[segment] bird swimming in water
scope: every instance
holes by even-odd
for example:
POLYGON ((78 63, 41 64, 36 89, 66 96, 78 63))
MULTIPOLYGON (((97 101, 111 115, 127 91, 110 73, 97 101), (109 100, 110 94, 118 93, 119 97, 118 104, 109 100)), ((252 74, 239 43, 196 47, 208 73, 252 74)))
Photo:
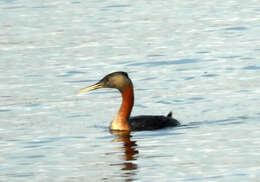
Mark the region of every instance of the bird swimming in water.
POLYGON ((110 125, 110 130, 134 131, 150 130, 154 130, 169 127, 179 126, 180 124, 176 119, 172 118, 172 114, 171 112, 166 116, 158 115, 146 115, 130 117, 131 112, 134 104, 134 91, 133 84, 131 80, 126 72, 120 72, 114 72, 107 75, 95 84, 83 89, 79 90, 79 93, 81 93, 102 88, 114 88, 119 90, 121 94, 122 98, 122 102, 119 110, 117 114, 114 118, 110 125))

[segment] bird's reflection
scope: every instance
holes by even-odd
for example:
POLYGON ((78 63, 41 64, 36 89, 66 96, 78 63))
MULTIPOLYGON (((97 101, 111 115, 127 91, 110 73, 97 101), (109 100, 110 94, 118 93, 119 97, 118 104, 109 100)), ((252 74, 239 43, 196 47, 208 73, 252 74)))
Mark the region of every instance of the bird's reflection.
POLYGON ((135 175, 135 171, 138 167, 137 164, 133 163, 133 161, 137 159, 138 150, 136 149, 137 143, 136 145, 136 141, 132 141, 131 138, 130 132, 120 131, 111 131, 111 132, 115 137, 114 142, 119 142, 123 144, 122 148, 124 153, 124 160, 122 164, 124 166, 120 169, 125 171, 123 176, 127 178, 127 181, 131 181, 135 175))

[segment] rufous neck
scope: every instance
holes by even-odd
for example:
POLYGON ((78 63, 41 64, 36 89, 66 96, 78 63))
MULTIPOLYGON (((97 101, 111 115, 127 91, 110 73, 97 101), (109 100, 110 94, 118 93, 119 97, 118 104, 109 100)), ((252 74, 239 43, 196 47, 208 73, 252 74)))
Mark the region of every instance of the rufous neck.
POLYGON ((132 83, 126 86, 126 88, 122 91, 121 92, 122 98, 122 102, 119 110, 117 114, 112 122, 110 126, 110 129, 115 130, 126 130, 130 131, 131 129, 128 120, 130 116, 134 102, 134 91, 132 83))

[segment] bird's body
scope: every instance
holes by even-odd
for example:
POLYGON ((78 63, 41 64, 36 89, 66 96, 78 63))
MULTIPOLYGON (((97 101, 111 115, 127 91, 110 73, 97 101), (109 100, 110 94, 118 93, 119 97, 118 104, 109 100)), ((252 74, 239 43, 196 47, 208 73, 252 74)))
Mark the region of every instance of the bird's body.
POLYGON ((174 127, 179 125, 180 124, 176 119, 172 118, 171 113, 171 111, 167 116, 159 115, 146 115, 130 117, 129 119, 129 123, 132 131, 136 131, 153 130, 160 129, 168 127, 174 127))
POLYGON ((110 125, 110 129, 113 130, 136 131, 149 130, 153 130, 176 126, 181 125, 176 119, 172 118, 172 114, 171 112, 166 116, 158 116, 150 115, 138 116, 130 117, 131 111, 134 104, 134 90, 133 85, 131 80, 126 72, 115 72, 106 76, 97 83, 89 87, 81 89, 79 92, 81 93, 101 88, 115 88, 119 90, 122 96, 122 103, 119 110, 117 114, 113 120, 110 125))

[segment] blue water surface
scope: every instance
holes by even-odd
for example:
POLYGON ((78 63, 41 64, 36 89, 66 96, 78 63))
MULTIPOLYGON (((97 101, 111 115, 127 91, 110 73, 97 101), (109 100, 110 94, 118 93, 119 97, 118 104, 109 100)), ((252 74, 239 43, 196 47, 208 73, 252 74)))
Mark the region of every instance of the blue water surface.
POLYGON ((260 177, 260 109, 260 61, 260 5, 258 1, 227 0, 213 1, 84 1, 74 0, 70 1, 52 0, 39 1, 1 0, 0 5, 0 119, 0 181, 25 181, 29 182, 42 181, 150 181, 212 181, 227 182, 257 181, 260 177), (129 135, 108 132, 108 127, 121 102, 120 94, 115 90, 106 89, 81 95, 76 95, 79 89, 95 83, 106 74, 118 70, 128 72, 135 86, 135 106, 131 115, 165 115, 172 111, 174 117, 182 123, 182 127, 155 131, 133 132, 129 135))

